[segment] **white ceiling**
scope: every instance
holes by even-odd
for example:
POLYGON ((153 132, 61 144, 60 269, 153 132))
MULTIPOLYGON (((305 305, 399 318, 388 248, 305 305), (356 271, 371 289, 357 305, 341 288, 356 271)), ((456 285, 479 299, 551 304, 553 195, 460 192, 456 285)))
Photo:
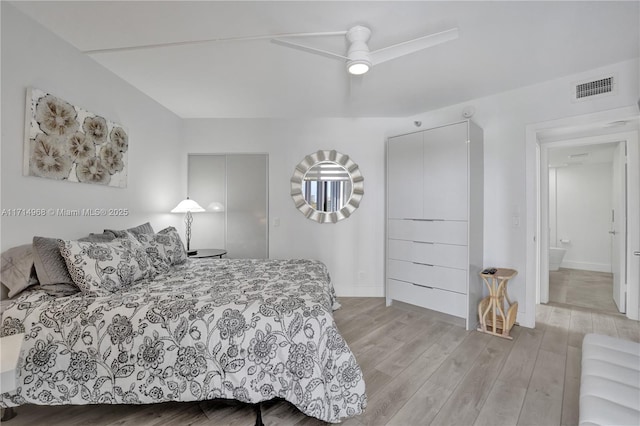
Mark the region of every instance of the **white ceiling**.
MULTIPOLYGON (((64 2, 14 2, 21 10, 82 51, 107 48, 263 34, 346 30, 356 24, 368 26, 374 32, 368 45, 372 50, 453 27, 459 27, 459 39, 379 65, 362 77, 349 77, 342 62, 277 45, 266 40, 208 43, 112 53, 90 54, 94 59, 181 117, 382 117, 409 116, 445 106, 638 57, 640 50, 640 1, 566 2, 463 2, 399 1, 343 2, 315 1, 293 2, 146 1, 64 2)), ((318 47, 338 51, 346 47, 342 37, 303 40, 318 47)))

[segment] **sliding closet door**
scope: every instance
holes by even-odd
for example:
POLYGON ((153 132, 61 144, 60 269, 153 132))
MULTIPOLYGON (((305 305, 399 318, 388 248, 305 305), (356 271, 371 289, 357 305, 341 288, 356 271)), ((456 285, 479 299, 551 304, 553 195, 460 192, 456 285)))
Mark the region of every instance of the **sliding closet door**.
POLYGON ((200 204, 207 211, 202 213, 193 213, 191 249, 219 248, 226 248, 225 213, 212 210, 215 202, 224 205, 226 196, 226 157, 222 155, 188 155, 188 196, 200 204))
POLYGON ((268 258, 268 158, 266 154, 235 154, 226 156, 227 184, 227 250, 229 258, 268 258))
POLYGON ((188 195, 206 209, 205 212, 193 214, 191 249, 227 249, 227 258, 268 258, 268 156, 264 154, 189 154, 188 159, 188 195))

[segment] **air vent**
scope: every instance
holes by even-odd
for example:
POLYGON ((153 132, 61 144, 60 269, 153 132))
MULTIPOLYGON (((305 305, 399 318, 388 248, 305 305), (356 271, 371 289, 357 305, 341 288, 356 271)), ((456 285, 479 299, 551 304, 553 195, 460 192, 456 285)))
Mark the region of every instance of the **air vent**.
POLYGON ((587 152, 585 153, 572 154, 568 155, 568 158, 572 160, 577 159, 581 159, 589 156, 589 153, 587 152))
POLYGON ((575 87, 575 99, 578 100, 594 96, 612 93, 614 88, 614 80, 613 76, 609 76, 609 77, 577 84, 575 87))

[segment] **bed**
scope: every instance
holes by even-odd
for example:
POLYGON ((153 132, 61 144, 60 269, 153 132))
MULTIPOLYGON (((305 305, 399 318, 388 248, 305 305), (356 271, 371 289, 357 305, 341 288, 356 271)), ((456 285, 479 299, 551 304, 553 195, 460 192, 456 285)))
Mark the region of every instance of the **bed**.
MULTIPOLYGON (((333 423, 361 414, 366 406, 365 386, 361 369, 334 322, 332 312, 338 305, 325 264, 311 260, 209 259, 191 259, 108 292, 83 291, 69 296, 57 297, 38 289, 26 289, 6 307, 2 316, 2 336, 25 332, 22 355, 17 372, 17 390, 0 395, 0 407, 16 407, 27 403, 45 405, 78 404, 145 404, 172 401, 230 399, 253 404, 277 398, 287 400, 308 416, 333 423)), ((110 273, 115 268, 103 265, 95 268, 110 273)))

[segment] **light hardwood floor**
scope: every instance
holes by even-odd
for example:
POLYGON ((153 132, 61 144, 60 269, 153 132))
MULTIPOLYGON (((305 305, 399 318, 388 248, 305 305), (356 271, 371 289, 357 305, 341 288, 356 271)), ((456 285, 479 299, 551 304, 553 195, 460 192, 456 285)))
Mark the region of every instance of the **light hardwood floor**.
POLYGON ((557 271, 550 271, 549 276, 549 300, 552 302, 587 308, 610 313, 618 313, 618 310, 613 300, 613 274, 607 273, 564 268, 561 268, 557 271))
MULTIPOLYGON (((342 423, 349 426, 372 425, 576 425, 578 420, 578 398, 582 339, 585 333, 594 332, 640 341, 640 323, 628 320, 622 316, 596 312, 577 307, 542 305, 538 307, 536 329, 514 327, 511 341, 473 331, 465 332, 459 320, 399 303, 385 309, 383 298, 340 298, 343 308, 335 312, 336 323, 355 354, 364 372, 369 401, 366 414, 342 423)), ((172 403, 144 406, 93 406, 51 407, 23 406, 16 409, 18 416, 10 421, 6 426, 39 425, 130 425, 141 426, 164 425, 253 425, 255 417, 252 407, 210 402, 197 403, 172 403)), ((303 415, 289 403, 278 401, 263 403, 263 419, 265 426, 325 424, 303 415)))

